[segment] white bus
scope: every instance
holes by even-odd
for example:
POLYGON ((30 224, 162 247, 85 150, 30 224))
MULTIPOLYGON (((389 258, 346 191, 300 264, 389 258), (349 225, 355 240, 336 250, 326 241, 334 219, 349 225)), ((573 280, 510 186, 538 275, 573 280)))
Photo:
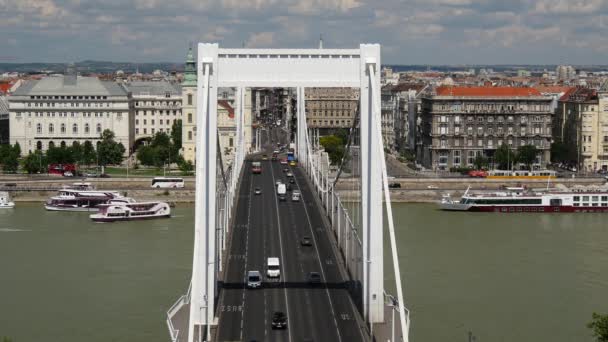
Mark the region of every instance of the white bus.
POLYGON ((154 177, 152 181, 152 183, 151 187, 154 188, 183 188, 184 186, 184 181, 182 178, 170 177, 154 177))

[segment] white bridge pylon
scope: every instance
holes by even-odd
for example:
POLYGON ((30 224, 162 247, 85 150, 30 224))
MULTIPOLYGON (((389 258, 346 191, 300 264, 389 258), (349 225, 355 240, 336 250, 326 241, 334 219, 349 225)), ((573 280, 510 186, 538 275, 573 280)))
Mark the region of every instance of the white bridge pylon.
MULTIPOLYGON (((307 137, 304 99, 306 87, 343 87, 360 88, 361 179, 362 187, 361 191, 363 250, 361 257, 363 268, 362 287, 364 318, 370 324, 384 321, 383 231, 382 198, 383 180, 386 185, 386 172, 381 162, 384 158, 381 133, 377 128, 380 123, 380 46, 376 44, 361 44, 358 49, 220 49, 218 44, 198 43, 197 68, 198 72, 197 111, 198 133, 196 139, 196 190, 194 250, 188 331, 188 342, 195 342, 195 328, 203 326, 207 328, 214 324, 217 293, 217 280, 221 244, 217 243, 216 229, 217 99, 218 87, 233 87, 237 89, 236 121, 237 125, 237 155, 234 162, 232 191, 244 162, 243 133, 243 92, 246 87, 276 87, 297 89, 297 158, 307 170, 311 170, 307 137)), ((402 292, 398 291, 402 330, 406 342, 409 323, 405 319, 405 310, 402 292)), ((399 291, 402 286, 397 276, 399 291)), ((392 245, 395 257, 397 247, 392 245)))

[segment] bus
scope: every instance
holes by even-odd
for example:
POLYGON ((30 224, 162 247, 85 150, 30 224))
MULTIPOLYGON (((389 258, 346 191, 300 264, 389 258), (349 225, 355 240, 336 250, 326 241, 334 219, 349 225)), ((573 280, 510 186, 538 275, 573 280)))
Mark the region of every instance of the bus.
POLYGON ((151 187, 154 188, 184 188, 184 182, 183 178, 169 177, 154 177, 152 181, 152 183, 151 187))
POLYGON ((253 162, 252 163, 252 174, 261 174, 262 172, 261 162, 257 161, 253 162))
POLYGON ((288 153, 287 151, 287 160, 288 162, 295 161, 294 151, 293 153, 293 151, 289 151, 288 153))

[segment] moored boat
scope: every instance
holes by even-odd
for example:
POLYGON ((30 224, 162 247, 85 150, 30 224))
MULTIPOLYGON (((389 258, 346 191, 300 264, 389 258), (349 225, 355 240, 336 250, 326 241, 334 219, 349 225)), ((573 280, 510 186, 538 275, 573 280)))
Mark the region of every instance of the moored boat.
POLYGON ((8 192, 0 192, 0 209, 11 209, 15 207, 15 203, 14 202, 10 200, 10 196, 9 196, 8 192))
POLYGON ((106 222, 125 221, 151 219, 162 218, 170 218, 171 210, 169 204, 162 202, 132 202, 130 203, 124 203, 120 204, 116 203, 110 204, 103 204, 98 206, 100 212, 93 214, 89 216, 93 221, 100 222, 106 222))
POLYGON ((539 212, 543 213, 566 212, 575 212, 608 213, 608 191, 561 192, 536 192, 520 187, 508 188, 503 191, 488 193, 471 193, 468 189, 462 197, 458 201, 452 200, 449 195, 444 195, 439 204, 440 209, 444 210, 453 211, 496 212, 506 213, 539 212))

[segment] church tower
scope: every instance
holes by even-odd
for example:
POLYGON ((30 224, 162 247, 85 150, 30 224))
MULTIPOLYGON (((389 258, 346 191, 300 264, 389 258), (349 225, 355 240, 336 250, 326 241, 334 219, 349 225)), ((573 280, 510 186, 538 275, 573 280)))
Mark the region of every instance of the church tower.
POLYGON ((182 150, 183 158, 187 161, 195 162, 195 148, 196 144, 195 140, 196 134, 196 106, 197 84, 197 77, 196 60, 194 57, 192 46, 190 46, 186 59, 184 76, 182 84, 182 113, 183 117, 182 126, 182 150))

